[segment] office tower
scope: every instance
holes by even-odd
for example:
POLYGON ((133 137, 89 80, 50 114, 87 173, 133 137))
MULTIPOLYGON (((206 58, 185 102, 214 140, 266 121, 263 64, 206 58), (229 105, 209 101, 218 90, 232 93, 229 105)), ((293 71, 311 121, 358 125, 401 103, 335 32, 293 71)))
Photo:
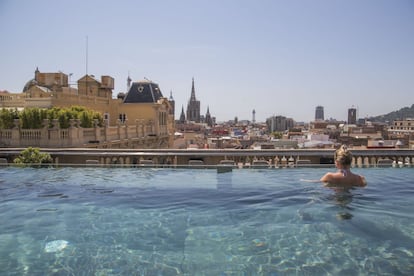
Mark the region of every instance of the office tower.
POLYGON ((348 109, 348 124, 356 124, 357 113, 357 109, 352 107, 348 109))
POLYGON ((317 106, 315 112, 315 121, 324 121, 324 107, 322 106, 317 106))

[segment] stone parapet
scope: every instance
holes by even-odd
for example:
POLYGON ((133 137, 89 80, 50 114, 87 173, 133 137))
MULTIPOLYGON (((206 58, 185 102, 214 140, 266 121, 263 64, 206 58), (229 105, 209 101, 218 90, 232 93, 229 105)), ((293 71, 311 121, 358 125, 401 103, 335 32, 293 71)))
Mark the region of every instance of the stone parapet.
POLYGON ((69 129, 63 129, 59 127, 58 120, 53 120, 49 128, 49 122, 46 118, 43 123, 44 128, 38 129, 21 129, 18 118, 13 129, 0 129, 0 147, 10 148, 11 147, 30 147, 53 148, 59 147, 66 148, 86 147, 87 148, 110 148, 114 146, 118 148, 155 148, 160 146, 167 147, 169 144, 170 137, 164 132, 155 131, 154 122, 150 120, 140 120, 134 125, 118 122, 117 126, 111 127, 107 126, 99 127, 96 120, 94 128, 80 128, 78 120, 71 120, 69 129))
MULTIPOLYGON (((268 163, 268 168, 299 167, 318 166, 329 166, 334 167, 333 156, 335 150, 329 149, 305 149, 283 150, 237 150, 229 149, 221 150, 203 149, 197 150, 167 149, 131 149, 109 148, 102 149, 94 148, 42 148, 41 151, 49 153, 58 165, 70 164, 75 165, 85 165, 87 160, 98 160, 98 165, 109 165, 138 166, 145 163, 146 167, 150 163, 152 167, 168 167, 172 166, 179 167, 186 167, 197 162, 197 167, 214 167, 218 165, 223 164, 223 160, 234 163, 237 168, 253 168, 257 167, 264 168, 268 163)), ((414 150, 404 149, 377 149, 373 150, 353 150, 353 167, 413 166, 414 162, 414 150)), ((0 148, 0 158, 6 158, 10 163, 25 148, 0 148)), ((154 144, 157 142, 156 137, 147 137, 145 141, 149 144, 154 144)), ((126 143, 120 140, 114 143, 126 143)))

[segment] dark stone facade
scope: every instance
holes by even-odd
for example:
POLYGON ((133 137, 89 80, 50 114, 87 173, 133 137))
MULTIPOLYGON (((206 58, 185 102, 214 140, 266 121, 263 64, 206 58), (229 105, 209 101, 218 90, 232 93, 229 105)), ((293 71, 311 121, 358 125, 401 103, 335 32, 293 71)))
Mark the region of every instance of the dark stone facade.
POLYGON ((198 123, 200 122, 200 101, 197 100, 195 94, 194 82, 194 78, 193 77, 192 84, 191 96, 187 106, 187 112, 186 117, 187 121, 192 121, 198 123))

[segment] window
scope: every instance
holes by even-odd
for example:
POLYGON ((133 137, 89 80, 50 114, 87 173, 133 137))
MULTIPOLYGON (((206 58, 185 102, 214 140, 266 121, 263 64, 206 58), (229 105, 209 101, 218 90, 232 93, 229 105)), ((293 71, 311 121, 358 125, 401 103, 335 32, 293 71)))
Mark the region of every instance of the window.
POLYGON ((126 114, 119 114, 119 120, 123 123, 125 123, 126 119, 126 114))
POLYGON ((105 112, 107 113, 104 113, 104 120, 107 126, 109 126, 109 113, 105 112))

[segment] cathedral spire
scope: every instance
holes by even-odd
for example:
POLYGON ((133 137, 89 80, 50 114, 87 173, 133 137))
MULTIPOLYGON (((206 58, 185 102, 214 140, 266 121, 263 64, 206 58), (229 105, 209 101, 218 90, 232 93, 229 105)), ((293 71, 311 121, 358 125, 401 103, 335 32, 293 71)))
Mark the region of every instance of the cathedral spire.
POLYGON ((191 94, 190 101, 196 101, 195 91, 194 84, 194 76, 192 79, 192 85, 191 94))
POLYGON ((191 96, 187 106, 187 112, 186 117, 187 121, 192 121, 198 123, 200 122, 200 101, 196 100, 194 84, 194 76, 192 79, 192 85, 191 96))
POLYGON ((184 107, 182 105, 182 110, 180 116, 180 123, 185 123, 186 120, 184 111, 184 107))
POLYGON ((205 122, 208 126, 212 127, 213 125, 213 121, 209 110, 209 106, 208 105, 207 110, 205 117, 205 122))

